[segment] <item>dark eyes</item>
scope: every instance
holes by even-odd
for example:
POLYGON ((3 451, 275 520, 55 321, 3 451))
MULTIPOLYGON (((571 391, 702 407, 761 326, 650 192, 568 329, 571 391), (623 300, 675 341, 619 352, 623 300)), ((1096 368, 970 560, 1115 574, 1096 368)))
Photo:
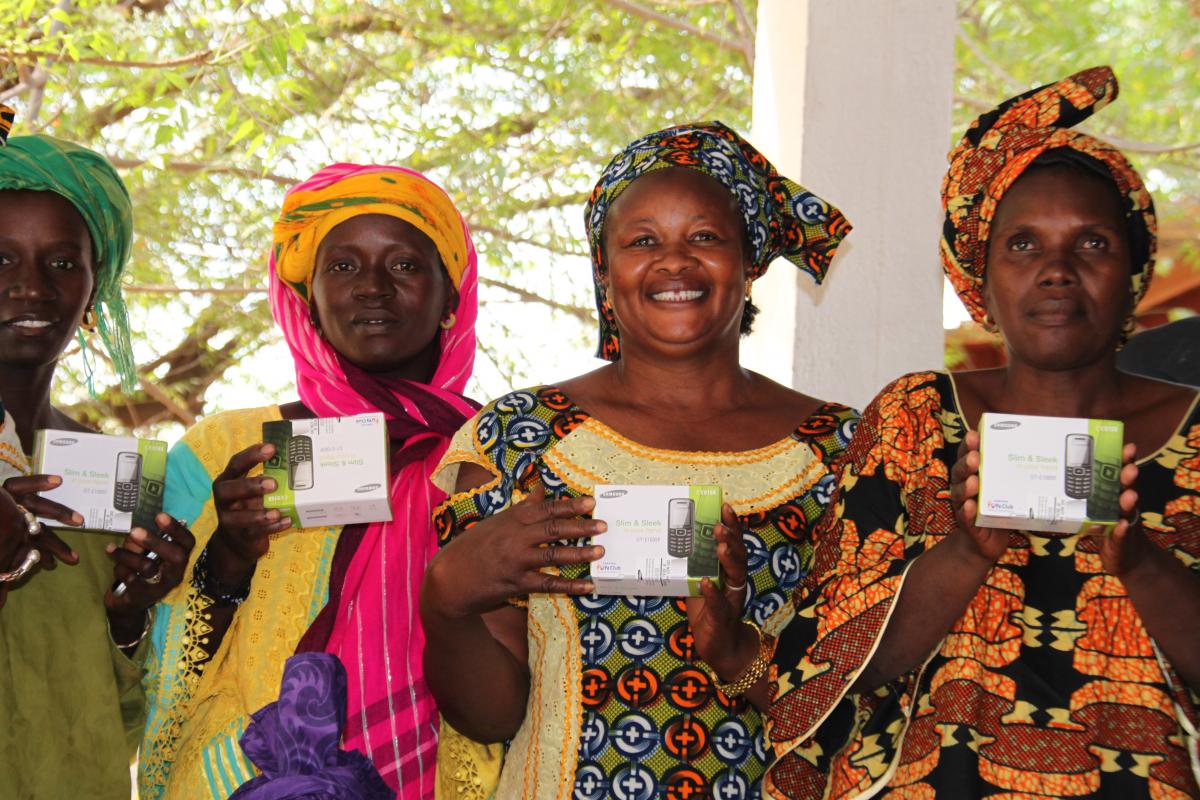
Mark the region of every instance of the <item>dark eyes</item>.
MULTIPOLYGON (((1079 247, 1086 250, 1100 250, 1109 248, 1109 241, 1105 236, 1098 234, 1089 234, 1079 239, 1079 247)), ((1017 252, 1029 252, 1037 249, 1038 245, 1034 238, 1026 236, 1015 236, 1008 240, 1008 249, 1017 252)))
MULTIPOLYGON (((348 261, 333 261, 326 268, 326 272, 349 272, 358 268, 356 263, 348 261)), ((390 265, 389 269, 394 272, 411 272, 417 270, 419 267, 417 263, 409 260, 400 260, 390 265)))
MULTIPOLYGON (((628 247, 640 248, 653 246, 658 243, 656 237, 649 235, 640 236, 629 242, 628 247)), ((710 231, 701 231, 694 234, 690 237, 692 241, 710 242, 711 241, 719 241, 721 237, 710 231)))
POLYGON ((78 265, 76 262, 70 259, 56 259, 50 262, 51 266, 57 269, 66 271, 76 269, 78 265))

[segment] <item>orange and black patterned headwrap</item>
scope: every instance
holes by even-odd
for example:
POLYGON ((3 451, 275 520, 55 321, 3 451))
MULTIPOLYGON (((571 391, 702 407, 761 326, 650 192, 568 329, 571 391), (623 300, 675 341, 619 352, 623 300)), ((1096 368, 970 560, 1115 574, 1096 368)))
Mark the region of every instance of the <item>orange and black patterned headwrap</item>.
POLYGON ((1101 65, 1009 99, 977 119, 949 155, 950 167, 942 182, 942 200, 945 218, 941 248, 942 267, 975 322, 983 322, 986 316, 982 292, 990 227, 1001 198, 1034 160, 1048 151, 1065 149, 1105 168, 1124 201, 1133 260, 1131 286, 1134 307, 1145 293, 1152 275, 1157 227, 1153 201, 1139 174, 1119 150, 1089 135, 1070 129, 1118 97, 1118 83, 1110 67, 1101 65))
POLYGON ((14 110, 6 105, 0 104, 0 146, 6 145, 7 139, 14 121, 15 115, 14 110))
POLYGON ((851 225, 837 208, 781 174, 752 144, 718 121, 675 126, 646 135, 630 144, 607 165, 585 208, 585 222, 591 253, 600 331, 597 355, 612 362, 620 359, 620 341, 613 311, 606 294, 602 241, 605 219, 614 201, 638 178, 657 169, 683 167, 701 172, 726 187, 738 207, 752 253, 747 277, 752 280, 761 276, 776 258, 784 257, 820 284, 842 239, 851 231, 851 225))

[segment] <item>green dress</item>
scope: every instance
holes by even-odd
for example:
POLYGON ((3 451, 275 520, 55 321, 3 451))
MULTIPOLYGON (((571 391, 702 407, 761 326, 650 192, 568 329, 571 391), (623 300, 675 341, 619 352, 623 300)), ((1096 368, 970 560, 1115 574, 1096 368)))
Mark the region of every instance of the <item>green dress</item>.
POLYGON ((59 536, 79 554, 79 563, 35 572, 11 590, 6 604, 0 611, 0 797, 6 800, 95 798, 128 800, 131 794, 130 766, 136 752, 144 717, 144 698, 140 682, 145 643, 129 659, 111 642, 103 596, 113 580, 113 563, 104 550, 107 542, 121 543, 123 535, 59 529, 59 536))

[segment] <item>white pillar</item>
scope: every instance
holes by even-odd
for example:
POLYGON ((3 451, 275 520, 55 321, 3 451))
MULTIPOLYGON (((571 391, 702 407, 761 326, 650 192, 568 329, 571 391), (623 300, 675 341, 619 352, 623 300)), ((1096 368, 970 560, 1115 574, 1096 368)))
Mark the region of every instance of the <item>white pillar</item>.
POLYGON ((863 407, 886 382, 910 370, 940 368, 943 362, 942 280, 937 251, 941 224, 939 187, 951 141, 951 107, 954 71, 955 0, 759 0, 752 140, 782 172, 841 208, 853 225, 821 288, 781 260, 755 285, 754 298, 762 310, 753 334, 743 342, 743 364, 811 395, 863 407))

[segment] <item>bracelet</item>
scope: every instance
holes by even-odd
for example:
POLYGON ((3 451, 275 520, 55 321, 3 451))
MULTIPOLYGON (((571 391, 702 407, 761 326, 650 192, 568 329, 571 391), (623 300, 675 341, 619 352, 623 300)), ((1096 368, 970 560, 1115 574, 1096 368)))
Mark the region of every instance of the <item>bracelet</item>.
POLYGON ((737 678, 728 683, 722 683, 717 675, 710 671, 717 689, 727 697, 732 698, 741 696, 755 685, 767 671, 773 655, 774 648, 772 640, 763 635, 761 628, 752 622, 744 621, 744 624, 748 625, 754 629, 759 639, 759 648, 756 657, 742 672, 737 678))
POLYGON ((248 598, 254 571, 239 585, 231 585, 220 582, 211 572, 208 561, 209 553, 207 545, 195 562, 191 578, 191 584, 194 589, 212 600, 215 606, 238 607, 248 598))
POLYGON ((5 583, 18 581, 27 575, 41 560, 41 552, 35 548, 29 550, 26 554, 21 564, 11 571, 4 572, 0 572, 0 583, 5 583))
POLYGON ((146 637, 152 628, 153 620, 153 613, 152 609, 148 609, 144 612, 145 620, 143 628, 139 636, 131 642, 125 643, 116 642, 113 636, 111 626, 111 619, 108 623, 110 638, 119 649, 124 650, 128 650, 137 647, 146 637))

